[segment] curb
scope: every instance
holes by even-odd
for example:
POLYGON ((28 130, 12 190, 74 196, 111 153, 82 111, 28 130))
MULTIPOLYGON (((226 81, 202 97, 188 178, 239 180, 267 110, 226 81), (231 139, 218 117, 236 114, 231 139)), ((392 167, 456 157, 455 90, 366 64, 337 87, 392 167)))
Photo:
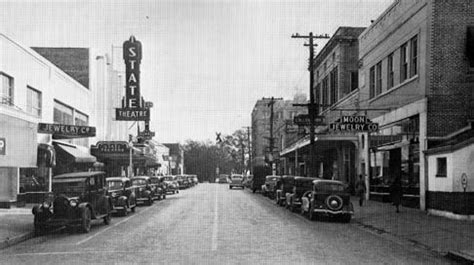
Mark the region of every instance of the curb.
POLYGON ((33 238, 34 236, 34 232, 28 232, 21 235, 10 238, 5 239, 3 242, 0 242, 0 249, 4 249, 9 247, 27 240, 33 238))
POLYGON ((471 256, 461 252, 455 251, 449 251, 445 256, 453 260, 461 262, 464 264, 474 264, 474 257, 471 256))

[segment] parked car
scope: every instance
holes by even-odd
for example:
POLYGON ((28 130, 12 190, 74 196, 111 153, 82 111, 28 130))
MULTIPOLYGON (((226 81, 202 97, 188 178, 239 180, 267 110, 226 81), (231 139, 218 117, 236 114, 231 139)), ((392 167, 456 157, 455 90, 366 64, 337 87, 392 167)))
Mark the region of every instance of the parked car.
POLYGON ((164 183, 168 184, 167 185, 166 193, 170 193, 172 194, 179 193, 179 185, 177 181, 176 176, 166 175, 168 176, 164 176, 163 179, 164 183))
POLYGON ((312 181, 312 190, 304 193, 302 199, 301 213, 303 214, 308 213, 309 219, 313 220, 316 215, 321 215, 338 218, 344 222, 350 222, 351 218, 354 213, 354 209, 350 199, 350 194, 348 190, 348 186, 342 182, 333 180, 327 180, 320 179, 312 181))
POLYGON ((192 175, 191 174, 194 185, 197 185, 199 183, 199 179, 198 179, 197 175, 192 175))
POLYGON ((295 176, 291 175, 283 175, 280 180, 279 183, 279 187, 277 187, 276 193, 275 200, 278 205, 282 206, 286 204, 286 195, 287 193, 291 193, 293 189, 295 176))
POLYGON ((216 182, 221 184, 225 184, 229 183, 229 175, 225 174, 220 174, 216 182))
POLYGON ((148 205, 152 205, 153 203, 154 195, 155 197, 154 192, 152 188, 150 178, 147 176, 136 176, 131 178, 132 184, 133 185, 137 188, 136 199, 137 203, 142 203, 148 205))
POLYGON ((302 195, 306 192, 312 190, 313 181, 317 178, 305 177, 295 177, 292 192, 286 194, 286 206, 291 212, 295 211, 295 209, 300 207, 302 202, 301 199, 302 195))
POLYGON ((113 206, 112 213, 119 213, 123 216, 127 216, 129 209, 131 212, 135 212, 136 205, 136 187, 132 186, 132 183, 129 178, 123 177, 110 177, 106 179, 106 187, 108 196, 111 198, 113 206))
POLYGON ((282 176, 274 175, 269 175, 265 177, 265 182, 262 186, 262 194, 265 196, 267 196, 272 199, 276 196, 275 195, 277 184, 280 181, 281 177, 282 176))
POLYGON ((243 182, 243 176, 239 174, 232 174, 230 178, 229 187, 229 189, 232 189, 234 187, 239 187, 243 189, 244 189, 243 182))
POLYGON ((150 180, 153 191, 153 198, 157 200, 159 200, 166 199, 166 195, 164 183, 163 183, 161 178, 157 176, 149 176, 150 180))
POLYGON ((272 171, 270 167, 266 166, 255 166, 257 167, 253 167, 253 176, 252 180, 250 184, 250 188, 254 194, 257 190, 261 190, 262 185, 265 183, 265 177, 272 174, 272 171))
POLYGON ((111 220, 112 201, 105 191, 105 172, 82 172, 68 173, 55 176, 52 179, 52 187, 53 195, 41 204, 33 207, 32 212, 34 216, 34 230, 35 234, 40 234, 48 228, 66 226, 67 228, 80 227, 83 233, 88 233, 91 228, 91 220, 98 220, 103 219, 105 225, 110 224, 111 220))
POLYGON ((190 187, 190 184, 188 178, 187 179, 186 175, 177 175, 177 179, 179 187, 179 189, 185 189, 190 187))
POLYGON ((187 184, 188 188, 191 187, 195 186, 194 178, 193 175, 185 175, 186 181, 187 179, 187 184))

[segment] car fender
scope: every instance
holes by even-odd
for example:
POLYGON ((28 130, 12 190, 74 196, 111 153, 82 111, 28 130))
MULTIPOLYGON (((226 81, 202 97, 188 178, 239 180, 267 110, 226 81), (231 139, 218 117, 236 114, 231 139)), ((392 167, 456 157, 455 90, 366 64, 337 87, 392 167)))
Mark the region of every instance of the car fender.
POLYGON ((83 202, 78 205, 78 208, 80 211, 81 214, 83 210, 84 211, 87 207, 91 212, 91 218, 95 219, 95 210, 94 212, 91 206, 88 202, 83 202))

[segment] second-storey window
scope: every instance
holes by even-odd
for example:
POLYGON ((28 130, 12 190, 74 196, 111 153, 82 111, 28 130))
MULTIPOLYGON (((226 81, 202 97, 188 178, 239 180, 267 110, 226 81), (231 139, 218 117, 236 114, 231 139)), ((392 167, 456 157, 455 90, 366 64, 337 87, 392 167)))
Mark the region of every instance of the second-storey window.
POLYGON ((400 81, 401 83, 408 78, 408 58, 407 53, 408 47, 407 43, 406 43, 402 45, 400 49, 400 81))
POLYGON ((0 73, 0 104, 11 105, 15 104, 14 103, 14 85, 13 78, 1 72, 0 73))
POLYGON ((328 78, 327 76, 323 79, 322 86, 322 99, 323 109, 326 109, 329 102, 328 98, 329 96, 328 78))
POLYGON ((389 89, 393 87, 394 85, 394 77, 393 60, 393 53, 392 53, 388 55, 387 60, 387 89, 389 89))
POLYGON ((73 108, 70 107, 59 102, 55 101, 54 104, 54 115, 53 119, 54 123, 72 125, 74 125, 73 114, 73 108))
POLYGON ((374 66, 370 68, 369 75, 369 88, 370 98, 373 98, 375 95, 375 66, 374 66))
POLYGON ((376 66, 376 86, 375 91, 376 95, 377 95, 381 94, 382 90, 382 62, 378 62, 376 66))
POLYGON ((330 75, 331 99, 330 97, 331 105, 336 103, 338 99, 338 68, 336 67, 331 71, 330 75))
POLYGON ((358 88, 358 72, 356 71, 352 72, 351 73, 351 91, 353 91, 358 88))
POLYGON ((38 117, 41 117, 42 111, 42 97, 41 92, 29 86, 27 86, 27 112, 32 114, 38 117))
POLYGON ((417 35, 410 40, 410 77, 416 76, 418 72, 417 71, 418 69, 417 64, 418 54, 417 35))

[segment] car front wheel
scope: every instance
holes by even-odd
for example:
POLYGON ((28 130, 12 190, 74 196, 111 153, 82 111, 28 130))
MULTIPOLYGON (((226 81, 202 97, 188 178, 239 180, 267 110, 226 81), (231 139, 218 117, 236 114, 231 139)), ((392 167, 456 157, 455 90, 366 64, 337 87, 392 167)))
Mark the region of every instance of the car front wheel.
POLYGON ((86 233, 90 232, 91 226, 91 212, 89 208, 87 207, 86 207, 82 209, 82 214, 81 227, 83 232, 86 233))

